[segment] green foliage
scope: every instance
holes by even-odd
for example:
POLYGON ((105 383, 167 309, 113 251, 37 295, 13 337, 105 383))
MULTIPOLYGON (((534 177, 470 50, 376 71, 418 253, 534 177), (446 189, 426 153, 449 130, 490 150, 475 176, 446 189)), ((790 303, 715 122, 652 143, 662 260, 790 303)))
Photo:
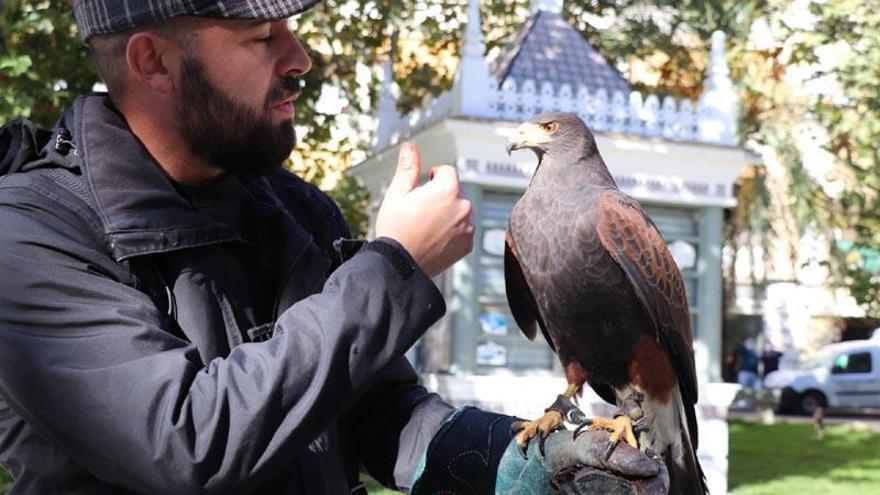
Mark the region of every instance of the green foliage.
POLYGON ((40 1, 8 0, 0 5, 0 120, 4 121, 17 116, 29 117, 44 125, 50 125, 58 115, 59 109, 69 104, 77 95, 90 92, 93 85, 98 79, 96 70, 86 47, 79 41, 66 0, 44 0, 40 1))
POLYGON ((880 492, 880 433, 841 426, 828 427, 823 440, 817 440, 813 427, 810 423, 768 425, 731 421, 729 428, 729 462, 728 485, 733 495, 797 494, 802 495, 843 495, 880 492))
POLYGON ((12 480, 10 475, 0 466, 0 494, 4 494, 10 489, 12 480))
POLYGON ((790 71, 809 69, 812 73, 805 83, 812 87, 800 91, 797 98, 779 91, 782 76, 774 86, 762 90, 762 99, 776 109, 766 121, 755 129, 765 142, 773 147, 788 171, 788 193, 799 200, 793 203, 792 213, 801 231, 808 228, 825 233, 831 245, 832 265, 838 282, 846 286, 870 316, 880 315, 880 295, 876 288, 880 280, 872 255, 880 249, 880 159, 876 145, 880 130, 880 13, 873 2, 843 0, 832 2, 814 2, 809 5, 815 23, 804 25, 780 23, 777 30, 780 50, 772 56, 781 76, 790 71), (832 170, 823 177, 809 172, 803 164, 811 158, 797 148, 795 134, 799 123, 814 120, 828 135, 826 148, 832 159, 832 170), (842 192, 829 193, 825 185, 829 179, 842 185, 842 192), (848 249, 840 249, 840 240, 848 241, 848 249))
POLYGON ((330 195, 342 211, 353 237, 358 238, 362 238, 366 236, 369 225, 369 211, 370 197, 369 192, 359 179, 348 175, 343 175, 334 188, 329 191, 330 195))
MULTIPOLYGON (((829 131, 829 150, 854 178, 836 206, 839 213, 838 225, 853 230, 856 248, 876 252, 880 247, 880 153, 876 143, 880 135, 880 13, 873 2, 842 0, 815 7, 814 12, 822 16, 816 30, 816 44, 845 43, 851 51, 843 56, 833 75, 838 80, 844 98, 825 95, 816 102, 814 110, 819 120, 829 131)), ((866 256, 855 259, 844 257, 841 265, 851 284, 852 292, 872 316, 880 315, 880 295, 877 291, 878 273, 865 263, 866 256)))

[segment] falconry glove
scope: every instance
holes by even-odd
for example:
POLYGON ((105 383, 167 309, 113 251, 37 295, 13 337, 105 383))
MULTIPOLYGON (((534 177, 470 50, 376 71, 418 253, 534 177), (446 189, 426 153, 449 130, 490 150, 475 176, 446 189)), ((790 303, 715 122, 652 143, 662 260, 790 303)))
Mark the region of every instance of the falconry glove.
POLYGON ((585 495, 590 494, 617 495, 664 495, 668 492, 669 480, 665 465, 659 457, 647 455, 627 445, 619 445, 605 461, 610 432, 603 430, 591 430, 580 433, 574 441, 569 430, 560 430, 550 434, 544 442, 545 455, 541 456, 537 442, 529 442, 527 457, 523 458, 518 444, 514 440, 510 443, 499 464, 496 479, 495 493, 509 495, 535 495, 553 493, 585 495))
POLYGON ((570 431, 558 431, 549 435, 544 442, 544 456, 540 454, 537 442, 531 442, 524 458, 510 428, 517 418, 483 411, 472 407, 464 407, 453 413, 434 436, 416 472, 410 493, 420 495, 447 493, 480 495, 494 493, 509 495, 567 494, 666 495, 669 486, 667 470, 662 462, 626 445, 620 445, 605 459, 609 436, 607 431, 584 431, 574 440, 570 431))

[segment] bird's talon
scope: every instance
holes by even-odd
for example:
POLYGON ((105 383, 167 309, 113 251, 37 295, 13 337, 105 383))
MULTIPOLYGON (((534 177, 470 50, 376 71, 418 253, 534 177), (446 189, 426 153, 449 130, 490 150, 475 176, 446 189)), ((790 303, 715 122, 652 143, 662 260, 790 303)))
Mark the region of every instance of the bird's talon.
POLYGON ((613 419, 597 418, 593 418, 593 427, 606 429, 612 432, 609 441, 616 443, 622 440, 634 448, 638 449, 638 444, 635 436, 633 433, 632 421, 626 416, 618 416, 613 419))
POLYGON ((609 441, 605 448, 603 452, 603 460, 607 462, 610 458, 614 451, 618 443, 617 441, 609 441))
POLYGON ((586 428, 590 427, 592 424, 592 420, 586 419, 582 422, 574 429, 572 437, 572 441, 575 441, 580 433, 586 428))
POLYGON ((545 454, 545 447, 544 449, 546 437, 543 432, 539 431, 537 435, 538 437, 539 457, 544 460, 545 454))
POLYGON ((515 422, 511 425, 511 429, 517 428, 516 440, 520 447, 524 458, 526 458, 526 450, 531 439, 537 436, 539 443, 539 449, 543 457, 545 438, 552 432, 565 426, 562 415, 559 411, 552 410, 548 410, 543 416, 534 421, 525 421, 515 422))

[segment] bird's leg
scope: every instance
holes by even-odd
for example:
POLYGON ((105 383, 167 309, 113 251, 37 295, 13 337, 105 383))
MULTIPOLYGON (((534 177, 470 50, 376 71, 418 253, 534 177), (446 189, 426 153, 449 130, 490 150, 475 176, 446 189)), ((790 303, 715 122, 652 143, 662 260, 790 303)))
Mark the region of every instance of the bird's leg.
POLYGON ((580 385, 570 383, 564 393, 558 396, 555 402, 545 410, 545 414, 540 418, 534 421, 516 421, 511 426, 511 430, 517 433, 516 440, 522 455, 526 458, 526 450, 529 442, 533 437, 538 436, 540 454, 544 456, 544 442, 547 436, 554 431, 564 428, 564 422, 568 421, 574 424, 579 424, 585 420, 585 416, 572 401, 580 385))
POLYGON ((623 400, 617 416, 628 416, 633 422, 632 424, 633 432, 637 440, 638 446, 643 453, 651 448, 648 419, 645 415, 641 405, 644 401, 644 395, 636 390, 632 390, 623 400))
POLYGON ((586 420, 575 429, 573 435, 575 439, 579 432, 585 427, 592 429, 607 429, 611 431, 609 443, 603 455, 607 461, 617 444, 622 440, 638 450, 639 444, 636 435, 637 431, 641 437, 647 439, 647 429, 643 421, 644 415, 640 404, 643 400, 643 394, 634 391, 624 399, 618 412, 613 419, 598 417, 586 420))

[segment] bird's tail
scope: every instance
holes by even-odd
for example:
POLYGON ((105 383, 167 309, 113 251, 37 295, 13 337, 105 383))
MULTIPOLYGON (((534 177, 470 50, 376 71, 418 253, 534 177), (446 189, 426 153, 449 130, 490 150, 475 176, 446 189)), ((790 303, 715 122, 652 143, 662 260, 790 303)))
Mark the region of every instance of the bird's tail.
POLYGON ((704 495, 708 493, 705 475, 701 467, 696 453, 698 441, 696 415, 693 404, 685 404, 679 392, 676 388, 674 400, 677 404, 678 408, 680 444, 669 445, 663 453, 664 460, 668 468, 670 481, 669 495, 704 495))

